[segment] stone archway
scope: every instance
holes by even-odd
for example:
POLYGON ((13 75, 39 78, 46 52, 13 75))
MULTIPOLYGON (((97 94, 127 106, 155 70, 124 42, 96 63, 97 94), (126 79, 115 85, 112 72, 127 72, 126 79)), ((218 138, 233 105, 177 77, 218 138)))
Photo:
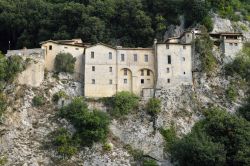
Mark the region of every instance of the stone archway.
POLYGON ((120 75, 119 82, 119 91, 126 91, 133 92, 133 87, 132 72, 130 69, 126 68, 122 68, 119 72, 119 77, 120 75))

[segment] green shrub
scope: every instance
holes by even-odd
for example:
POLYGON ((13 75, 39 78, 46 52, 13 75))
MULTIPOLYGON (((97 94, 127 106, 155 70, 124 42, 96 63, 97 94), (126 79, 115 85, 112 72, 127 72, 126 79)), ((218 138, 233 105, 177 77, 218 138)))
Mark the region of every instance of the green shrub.
POLYGON ((7 158, 8 157, 2 156, 0 158, 0 166, 4 166, 8 161, 7 158))
POLYGON ((0 118, 1 118, 7 106, 7 101, 6 96, 2 93, 0 93, 0 118))
POLYGON ((65 98, 67 99, 69 96, 66 94, 67 93, 61 90, 60 91, 54 94, 52 98, 52 101, 56 103, 60 100, 58 99, 65 98))
POLYGON ((74 71, 75 64, 76 58, 75 58, 69 53, 60 53, 56 55, 55 62, 54 67, 55 65, 55 70, 58 72, 64 72, 73 73, 74 71))
POLYGON ((16 75, 21 72, 25 69, 26 65, 22 58, 23 57, 17 56, 12 56, 8 58, 6 58, 0 51, 0 81, 4 81, 8 82, 9 81, 13 81, 16 75))
POLYGON ((142 166, 158 166, 157 162, 155 160, 151 159, 144 159, 143 162, 142 166))
POLYGON ((195 39, 195 50, 200 56, 202 71, 203 71, 210 75, 211 74, 214 72, 217 67, 217 61, 215 57, 214 57, 212 52, 213 46, 213 42, 210 38, 208 34, 205 31, 205 34, 200 37, 195 39))
POLYGON ((165 146, 165 150, 168 151, 173 145, 178 138, 177 137, 176 131, 174 127, 172 126, 168 129, 161 129, 160 132, 164 139, 166 143, 165 146))
POLYGON ((233 62, 229 63, 225 66, 225 71, 227 76, 228 75, 233 76, 234 74, 238 74, 240 76, 244 79, 246 79, 249 83, 250 79, 250 69, 249 71, 250 65, 250 45, 249 43, 245 43, 242 51, 235 59, 233 62))
POLYGON ((82 98, 75 98, 72 102, 72 103, 60 109, 60 116, 67 119, 73 124, 77 131, 76 133, 76 137, 80 138, 81 144, 84 146, 91 146, 95 142, 105 142, 109 131, 108 127, 110 123, 110 119, 108 115, 106 113, 96 110, 91 111, 89 110, 87 105, 83 100, 82 98))
POLYGON ((124 92, 119 92, 111 98, 110 97, 109 104, 111 108, 110 112, 112 116, 119 117, 125 115, 126 115, 131 112, 131 110, 136 108, 138 106, 139 102, 139 97, 138 97, 132 93, 123 91, 124 92))
POLYGON ((103 150, 107 151, 111 151, 112 149, 112 145, 108 143, 105 143, 103 146, 103 150))
POLYGON ((233 84, 230 84, 227 89, 226 92, 226 96, 228 99, 228 100, 232 101, 231 102, 236 100, 238 95, 238 92, 236 88, 233 84))
POLYGON ((33 106, 37 106, 37 107, 41 106, 45 104, 45 100, 43 96, 35 96, 32 100, 33 106))
POLYGON ((68 158, 72 156, 76 153, 78 149, 77 148, 76 142, 74 142, 74 141, 71 134, 65 129, 63 128, 57 130, 52 133, 53 138, 52 142, 53 144, 56 148, 57 153, 65 158, 66 157, 68 158))
POLYGON ((148 113, 152 115, 153 116, 157 115, 161 110, 161 100, 156 98, 151 98, 148 102, 146 108, 148 113))
POLYGON ((208 32, 211 32, 213 29, 213 22, 211 18, 211 16, 206 16, 206 18, 205 16, 201 22, 201 24, 205 26, 207 28, 208 32))

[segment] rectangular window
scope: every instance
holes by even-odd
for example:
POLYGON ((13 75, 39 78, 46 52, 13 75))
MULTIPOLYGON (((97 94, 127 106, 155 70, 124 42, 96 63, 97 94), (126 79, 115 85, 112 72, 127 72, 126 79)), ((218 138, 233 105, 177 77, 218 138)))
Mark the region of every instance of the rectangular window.
POLYGON ((92 71, 95 71, 95 66, 92 66, 92 71))
POLYGON ((185 75, 186 73, 187 72, 182 73, 185 75))
POLYGON ((235 46, 238 46, 238 43, 235 43, 235 46))
POLYGON ((92 84, 95 84, 95 79, 92 79, 92 84))
POLYGON ((144 76, 144 70, 141 70, 141 76, 144 76))
POLYGON ((124 84, 127 84, 127 79, 124 79, 124 84))
POLYGON ((183 61, 185 61, 185 57, 183 57, 183 61))
POLYGON ((91 52, 91 59, 94 59, 94 52, 91 52))
POLYGON ((170 73, 170 68, 167 68, 167 73, 170 73))
POLYGON ((167 43, 166 45, 166 49, 169 49, 169 45, 167 43))
POLYGON ((186 49, 186 46, 184 44, 183 49, 186 49))
POLYGON ((112 84, 112 80, 109 80, 109 84, 112 84))
POLYGON ((167 79, 167 82, 170 83, 170 79, 167 79))
POLYGON ((171 64, 171 55, 168 55, 168 64, 171 64))
POLYGON ((148 62, 148 55, 145 55, 144 58, 145 58, 145 62, 148 62))
POLYGON ((147 76, 150 76, 150 70, 147 70, 147 76))
POLYGON ((112 67, 109 67, 109 72, 112 72, 112 67))
POLYGON ((66 49, 69 47, 64 47, 66 49))
POLYGON ((137 54, 134 54, 134 61, 137 62, 137 54))
POLYGON ((141 79, 141 84, 144 84, 144 79, 141 79))
POLYGON ((123 54, 121 54, 121 61, 125 61, 125 55, 123 54))
POLYGON ((127 69, 124 69, 124 75, 127 76, 127 69))
POLYGON ((79 48, 75 48, 75 50, 79 50, 79 48))
POLYGON ((112 54, 113 53, 109 52, 109 57, 110 61, 112 58, 112 54))
POLYGON ((233 46, 233 43, 229 43, 230 46, 233 46))
POLYGON ((49 45, 49 50, 52 50, 52 45, 49 45))

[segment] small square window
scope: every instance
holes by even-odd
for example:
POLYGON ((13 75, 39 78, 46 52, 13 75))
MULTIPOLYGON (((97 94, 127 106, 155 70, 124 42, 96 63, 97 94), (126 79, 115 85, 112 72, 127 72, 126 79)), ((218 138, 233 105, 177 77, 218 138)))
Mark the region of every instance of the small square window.
POLYGON ((94 59, 94 52, 91 52, 91 59, 94 59))
POLYGON ((145 62, 148 62, 148 55, 145 55, 144 58, 145 58, 145 62))
POLYGON ((95 84, 95 79, 92 79, 92 84, 95 84))
POLYGON ((134 54, 134 61, 137 62, 137 54, 134 54))
POLYGON ((186 73, 187 72, 182 73, 185 75, 186 73))
POLYGON ((167 73, 170 73, 170 68, 167 68, 167 73))
POLYGON ((238 43, 233 44, 236 46, 238 46, 238 43))
POLYGON ((109 80, 109 84, 112 84, 112 80, 109 80))
POLYGON ((183 49, 186 49, 186 46, 184 44, 183 49))
POLYGON ((92 71, 95 71, 95 66, 92 66, 92 71))
POLYGON ((147 70, 147 76, 150 76, 150 70, 147 70))
POLYGON ((125 70, 124 68, 124 75, 127 76, 127 72, 128 73, 126 68, 125 70))
POLYGON ((112 58, 112 54, 113 53, 109 52, 109 57, 110 61, 112 58))
POLYGON ((49 45, 49 50, 52 50, 52 45, 49 45))
POLYGON ((141 79, 141 84, 144 84, 144 79, 141 79))
POLYGON ((167 82, 170 83, 170 79, 167 79, 167 82))
POLYGON ((144 76, 144 70, 141 70, 141 76, 144 76))
POLYGON ((121 61, 125 61, 125 55, 123 54, 121 54, 121 61))
POLYGON ((109 72, 112 72, 112 67, 109 67, 109 72))
POLYGON ((127 79, 124 79, 124 84, 127 84, 127 79))

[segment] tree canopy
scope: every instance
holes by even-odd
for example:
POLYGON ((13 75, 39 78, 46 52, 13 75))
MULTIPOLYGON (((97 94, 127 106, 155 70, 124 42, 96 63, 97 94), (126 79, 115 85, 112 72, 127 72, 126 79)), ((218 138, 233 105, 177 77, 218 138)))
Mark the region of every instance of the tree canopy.
POLYGON ((0 0, 0 37, 0 50, 5 52, 9 47, 9 40, 11 49, 15 49, 25 47, 39 47, 39 42, 51 39, 55 40, 60 39, 81 38, 86 42, 103 42, 114 45, 119 45, 140 47, 151 46, 155 37, 161 39, 169 25, 174 24, 179 24, 179 16, 184 15, 187 27, 195 23, 200 23, 205 24, 211 31, 211 20, 209 14, 209 10, 217 11, 221 16, 236 19, 239 17, 233 12, 241 11, 244 18, 250 20, 249 12, 250 8, 249 0, 222 0, 218 2, 217 0, 151 0, 61 0, 0 0))

